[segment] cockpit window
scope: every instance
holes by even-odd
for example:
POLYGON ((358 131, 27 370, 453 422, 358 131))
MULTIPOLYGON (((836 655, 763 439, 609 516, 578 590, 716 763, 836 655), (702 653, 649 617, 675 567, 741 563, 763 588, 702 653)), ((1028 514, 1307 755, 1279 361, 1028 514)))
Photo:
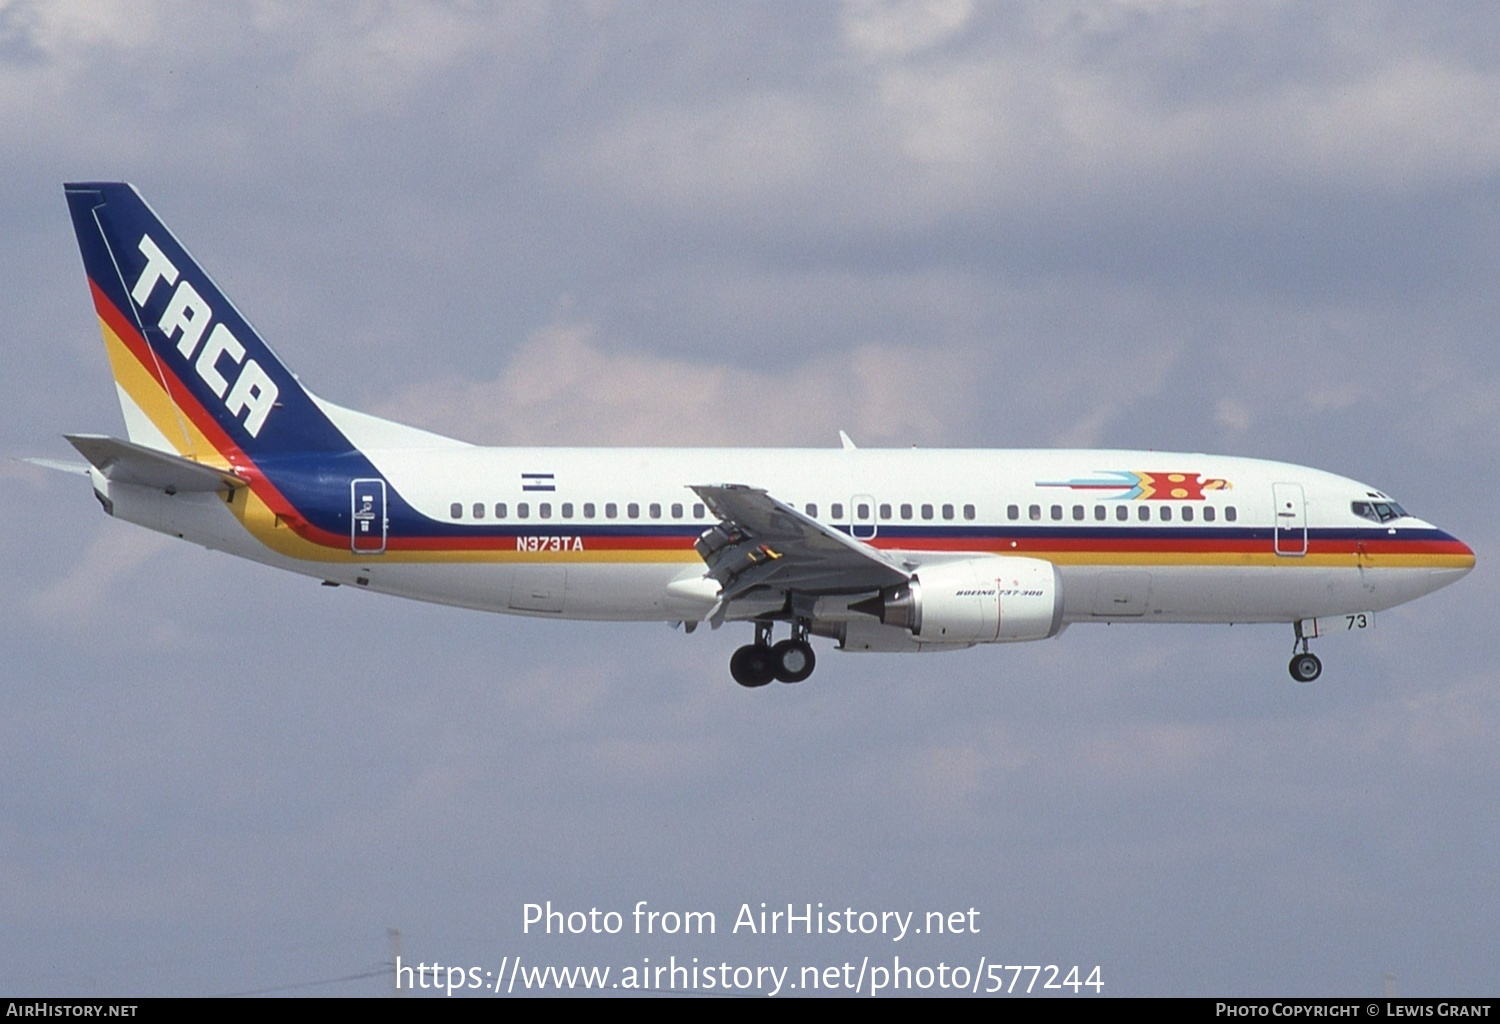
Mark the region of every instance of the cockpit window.
POLYGON ((1365 518, 1377 523, 1383 523, 1410 515, 1398 503, 1384 501, 1378 502, 1355 501, 1351 503, 1351 509, 1355 515, 1365 518))

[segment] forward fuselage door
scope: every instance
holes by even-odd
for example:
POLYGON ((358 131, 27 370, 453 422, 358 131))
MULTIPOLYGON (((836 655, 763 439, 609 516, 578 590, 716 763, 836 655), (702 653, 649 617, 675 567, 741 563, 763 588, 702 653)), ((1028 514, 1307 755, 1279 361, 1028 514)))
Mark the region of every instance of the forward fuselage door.
POLYGON ((1289 483, 1277 483, 1272 485, 1275 518, 1274 537, 1274 548, 1277 555, 1297 557, 1307 553, 1307 529, 1304 490, 1301 485, 1289 483))
POLYGON ((384 480, 378 479, 356 479, 351 482, 351 548, 355 553, 376 554, 385 551, 387 527, 386 490, 384 480))
POLYGON ((851 499, 851 537, 862 540, 868 540, 875 537, 878 530, 875 499, 870 495, 858 494, 851 499))

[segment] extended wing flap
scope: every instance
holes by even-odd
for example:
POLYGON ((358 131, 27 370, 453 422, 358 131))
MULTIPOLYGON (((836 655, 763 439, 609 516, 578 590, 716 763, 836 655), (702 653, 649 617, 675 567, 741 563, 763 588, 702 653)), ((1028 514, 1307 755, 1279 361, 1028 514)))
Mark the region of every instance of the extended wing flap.
POLYGON ((158 489, 171 493, 186 492, 220 492, 247 485, 247 481, 230 472, 126 441, 101 435, 65 435, 66 439, 106 478, 113 481, 158 489))
POLYGON ((810 594, 857 593, 907 581, 909 574, 885 554, 800 513, 762 490, 742 485, 700 485, 692 488, 722 522, 702 536, 696 546, 709 568, 708 575, 720 583, 723 602, 732 600, 754 589, 763 588, 784 592, 794 590, 810 594))

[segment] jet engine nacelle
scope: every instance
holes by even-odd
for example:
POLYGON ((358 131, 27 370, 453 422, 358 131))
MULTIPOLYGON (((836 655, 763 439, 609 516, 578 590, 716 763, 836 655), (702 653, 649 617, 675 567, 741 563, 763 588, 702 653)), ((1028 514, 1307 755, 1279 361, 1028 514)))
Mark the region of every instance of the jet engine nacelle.
POLYGON ((1055 636, 1063 627, 1063 599, 1061 575, 1052 563, 1038 559, 1010 556, 988 556, 923 566, 908 583, 887 588, 877 597, 850 606, 877 616, 884 625, 904 628, 921 641, 935 643, 975 643, 1037 640, 1055 636))

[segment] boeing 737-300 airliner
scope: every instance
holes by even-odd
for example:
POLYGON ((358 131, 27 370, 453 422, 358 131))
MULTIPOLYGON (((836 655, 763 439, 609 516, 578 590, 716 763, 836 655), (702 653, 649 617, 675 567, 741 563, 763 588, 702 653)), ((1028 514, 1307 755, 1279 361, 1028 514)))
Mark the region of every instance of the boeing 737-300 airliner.
POLYGON ((1322 669, 1308 642, 1328 632, 1368 630, 1376 613, 1455 582, 1475 565, 1471 548, 1368 485, 1311 468, 1254 459, 1144 450, 861 450, 848 440, 827 450, 484 448, 339 407, 312 394, 290 372, 130 185, 82 182, 64 187, 129 436, 70 435, 106 513, 172 536, 332 583, 464 607, 552 618, 700 623, 748 622, 754 640, 733 653, 730 673, 744 686, 806 680, 815 665, 810 636, 831 638, 845 651, 928 652, 1052 637, 1080 622, 1279 623, 1293 627, 1292 677, 1311 682, 1322 669))

